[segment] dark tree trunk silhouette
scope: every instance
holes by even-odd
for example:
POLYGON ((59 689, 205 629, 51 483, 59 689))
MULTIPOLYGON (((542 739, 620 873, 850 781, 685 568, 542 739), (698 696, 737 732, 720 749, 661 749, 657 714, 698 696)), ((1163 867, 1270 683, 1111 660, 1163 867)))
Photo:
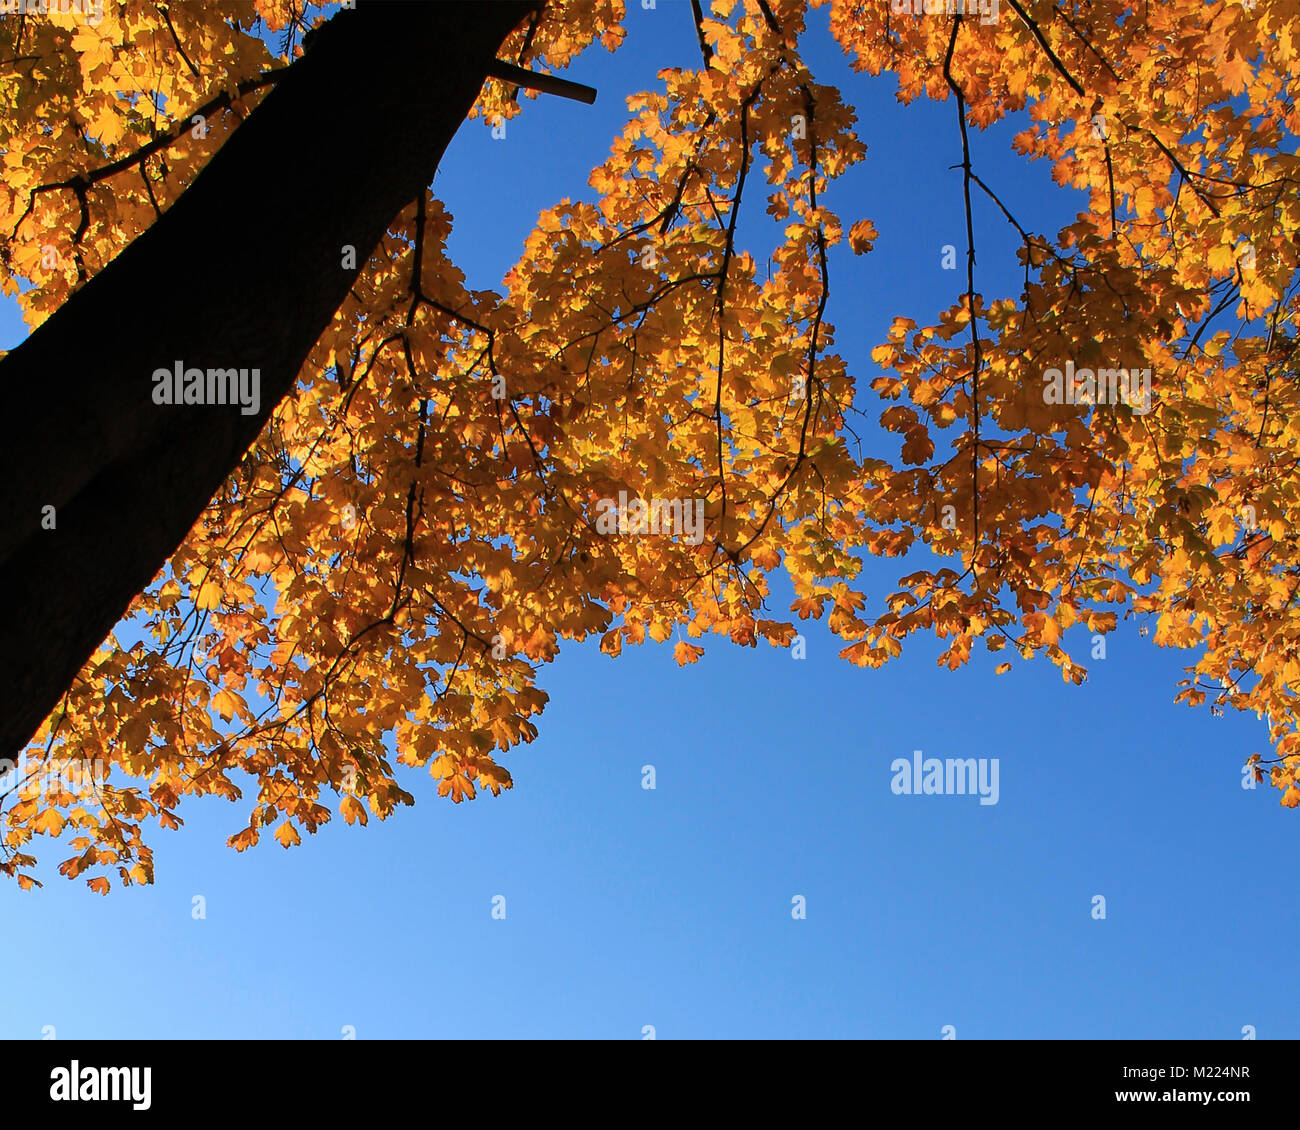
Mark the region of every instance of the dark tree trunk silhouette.
POLYGON ((0 585, 4 600, 0 669, 0 757, 15 758, 135 597, 156 576, 262 429, 359 273, 341 268, 342 248, 351 244, 361 265, 398 212, 431 182, 439 159, 477 96, 502 40, 541 0, 439 3, 367 2, 332 19, 168 211, 0 363, 6 402, 0 423, 0 585), (259 412, 243 416, 239 406, 157 406, 152 399, 154 370, 179 361, 187 367, 261 369, 259 412), (41 528, 45 506, 56 507, 56 529, 41 528))

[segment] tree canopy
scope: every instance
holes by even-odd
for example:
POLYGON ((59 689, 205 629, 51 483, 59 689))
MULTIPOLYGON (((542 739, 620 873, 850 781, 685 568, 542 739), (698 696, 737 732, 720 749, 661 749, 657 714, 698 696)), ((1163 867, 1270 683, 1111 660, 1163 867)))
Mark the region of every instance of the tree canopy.
MULTIPOLYGON (((410 802, 396 766, 426 767, 453 802, 512 785, 499 754, 537 734, 538 672, 564 642, 599 635, 603 651, 674 637, 677 662, 696 663, 708 636, 788 647, 806 619, 824 619, 851 664, 883 665, 918 631, 945 641, 940 663, 959 668, 977 645, 1013 658, 1047 657, 1074 684, 1088 672, 1061 637, 1075 623, 1104 638, 1124 616, 1151 618, 1155 644, 1194 650, 1178 700, 1267 716, 1271 747, 1253 765, 1299 807, 1300 583, 1294 522, 1300 503, 1300 391, 1295 374, 1299 11, 1290 0, 828 3, 830 32, 859 72, 893 75, 899 100, 948 103, 965 220, 962 298, 923 326, 901 316, 867 363, 836 354, 828 249, 872 250, 870 199, 848 216, 827 208, 828 185, 865 157, 849 92, 817 81, 800 54, 805 0, 720 0, 680 8, 698 27, 700 66, 661 72, 662 86, 630 100, 627 124, 589 180, 595 202, 564 200, 544 211, 498 291, 472 291, 448 255, 449 209, 425 186, 402 202, 372 246, 329 237, 343 295, 291 381, 260 405, 256 438, 232 448, 224 483, 129 607, 127 620, 83 662, 27 746, 32 779, 6 796, 0 868, 30 886, 33 835, 70 833, 65 876, 150 882, 146 823, 175 827, 184 795, 242 796, 247 822, 229 841, 241 851, 269 831, 287 847, 338 813, 350 824, 410 802), (971 158, 970 131, 1021 115, 1016 151, 1089 195, 1089 209, 1055 235, 1027 230, 971 158), (991 208, 1017 235, 1024 282, 1019 294, 981 294, 975 264, 974 211, 991 208), (737 236, 742 213, 762 208, 782 226, 777 247, 746 248, 737 236), (89 789, 40 781, 39 767, 74 759, 107 767, 89 789), (863 560, 896 557, 908 571, 884 598, 860 585, 863 560), (781 570, 796 594, 789 612, 769 609, 769 580, 781 570), (647 514, 673 524, 672 535, 638 536, 647 514), (869 418, 897 440, 859 436, 869 418)), ((95 24, 76 13, 0 17, 1 282, 37 328, 203 186, 200 174, 318 50, 302 36, 330 13, 285 0, 193 4, 108 0, 95 24)), ((480 36, 477 50, 537 72, 565 67, 589 46, 620 47, 624 12, 618 0, 551 0, 480 36)), ((469 117, 489 127, 528 109, 517 85, 485 73, 469 117)), ((16 515, 13 540, 71 537, 64 513, 16 515)), ((146 399, 186 339, 172 324, 165 355, 131 377, 146 399)), ((240 407, 195 404, 188 421, 236 417, 240 407)), ((226 365, 258 364, 235 348, 226 365)))

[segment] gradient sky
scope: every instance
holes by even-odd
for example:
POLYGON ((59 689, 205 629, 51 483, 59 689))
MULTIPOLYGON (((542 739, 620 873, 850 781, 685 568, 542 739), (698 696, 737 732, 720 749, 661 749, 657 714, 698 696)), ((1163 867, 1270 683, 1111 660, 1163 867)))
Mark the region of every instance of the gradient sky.
MULTIPOLYGON (((1297 935, 1287 873, 1300 816, 1279 807, 1275 789, 1243 790, 1241 763, 1268 748, 1262 720, 1173 705, 1174 684, 1195 654, 1156 648, 1129 619, 1107 639, 1107 659, 1093 662, 1086 630, 1071 629, 1064 642, 1091 670, 1079 688, 1043 659, 996 678, 983 648, 957 673, 936 666, 937 642, 915 636, 884 670, 858 669, 835 657, 842 644, 818 625, 805 626, 806 660, 767 645, 747 650, 710 637, 700 664, 678 669, 666 642, 603 657, 594 642, 566 646, 538 680, 551 697, 536 741, 504 755, 516 788, 457 806, 438 800, 425 772, 404 771, 418 804, 363 829, 337 820, 287 853, 270 838, 241 855, 223 846, 244 811, 212 798, 185 800, 179 833, 150 828, 158 882, 101 897, 52 873, 58 851, 44 844, 40 892, 0 882, 0 921, 27 961, 0 986, 0 1037, 186 1037, 359 1037, 640 1037, 648 1024, 659 1038, 886 1037, 1031 1038, 1238 1038, 1248 1024, 1263 1038, 1300 1037, 1294 1008, 1268 975, 1270 949, 1297 935), (974 796, 895 796, 890 763, 917 750, 928 756, 1000 759, 1000 803, 983 807, 974 796), (506 919, 490 917, 494 895, 506 896, 506 919), (657 788, 642 789, 642 766, 655 766, 657 788), (805 896, 807 919, 791 918, 793 896, 805 896), (1104 922, 1090 915, 1097 894, 1108 900, 1104 922), (206 919, 191 918, 193 896, 206 899, 206 919)), ((857 108, 868 155, 827 197, 847 221, 868 215, 881 234, 870 256, 834 249, 829 317, 861 390, 877 372, 868 355, 899 313, 926 324, 964 288, 964 271, 940 270, 940 247, 964 244, 959 141, 952 103, 897 104, 893 79, 854 75, 813 12, 804 57, 857 108)), ((616 55, 589 51, 567 74, 600 89, 594 108, 551 97, 532 101, 498 141, 476 122, 457 135, 434 184, 457 221, 450 251, 474 288, 498 288, 541 207, 590 192, 585 179, 622 125, 626 95, 656 86, 659 68, 700 63, 686 0, 629 1, 627 42, 616 55)), ((1053 233, 1087 203, 1009 150, 1023 117, 972 135, 975 166, 1029 228, 1053 233)), ((1015 234, 988 202, 977 202, 978 287, 988 296, 1020 293, 1015 234)), ((873 561, 864 588, 879 602, 906 568, 873 561)), ((26 332, 10 301, 0 306, 0 346, 13 347, 26 332)), ((766 232, 757 218, 741 233, 759 260, 766 232)))

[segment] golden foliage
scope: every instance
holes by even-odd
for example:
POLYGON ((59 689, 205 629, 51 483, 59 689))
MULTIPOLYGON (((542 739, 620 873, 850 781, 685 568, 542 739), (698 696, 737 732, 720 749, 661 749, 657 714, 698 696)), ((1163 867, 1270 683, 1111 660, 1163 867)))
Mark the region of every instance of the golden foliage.
MULTIPOLYGON (((75 828, 80 846, 63 873, 115 866, 125 883, 153 878, 142 820, 174 827, 183 795, 242 796, 241 778, 254 782, 247 825, 229 843, 243 851, 270 825, 286 848, 332 817, 320 798, 333 791, 349 824, 411 802, 392 764, 428 767, 452 802, 512 786, 496 755, 535 736, 536 670, 566 641, 599 634, 602 651, 678 634, 676 662, 696 663, 703 634, 787 646, 794 623, 761 618, 771 572, 787 571, 799 620, 824 617, 853 664, 879 666, 919 630, 945 640, 944 666, 967 663, 973 645, 1051 659, 1073 683, 1087 675, 1062 644, 1072 624, 1104 635, 1126 616, 1156 614, 1156 644, 1202 650, 1179 697, 1267 715, 1281 765, 1271 778, 1294 808, 1300 639, 1295 520, 1300 504, 1300 390, 1293 353, 1300 198, 1294 152, 1300 14, 1293 2, 1005 5, 1000 20, 892 15, 889 4, 832 0, 829 29, 858 70, 895 76, 899 98, 949 101, 961 135, 1027 110, 1017 150, 1090 196, 1090 210, 1053 237, 1021 230, 1024 292, 988 300, 973 287, 925 328, 900 317, 873 356, 887 445, 864 456, 847 421, 858 393, 824 316, 832 246, 868 254, 879 235, 870 219, 852 216, 847 235, 825 192, 865 151, 841 92, 814 80, 794 47, 806 18, 802 0, 714 4, 702 25, 709 65, 662 72, 662 89, 630 99, 628 123, 590 179, 596 203, 564 201, 543 212, 500 293, 470 291, 444 251, 452 218, 431 194, 396 218, 267 427, 170 563, 130 611, 146 643, 105 642, 35 739, 32 758, 96 757, 146 790, 105 783, 92 800, 17 793, 4 818, 5 870, 28 886, 29 838, 75 828), (1047 403, 1040 370, 1069 358, 1078 365, 1151 367, 1154 405, 1047 403), (704 538, 605 536, 596 530, 596 502, 620 496, 704 500, 704 538), (952 565, 911 571, 875 613, 855 585, 864 555, 901 557, 922 548, 952 565), (740 208, 761 182, 783 235, 763 273, 735 236, 740 208)), ((0 19, 3 286, 35 326, 169 207, 286 65, 248 30, 259 17, 275 30, 298 18, 286 0, 165 6, 125 0, 93 28, 69 18, 0 19), (197 107, 209 107, 206 138, 189 129, 197 107)), ((543 71, 564 66, 592 42, 614 49, 623 37, 617 0, 558 0, 510 39, 502 55, 543 71)), ((491 79, 473 113, 490 121, 520 112, 513 88, 491 79)), ((970 178, 965 196, 993 197, 996 187, 970 178)))

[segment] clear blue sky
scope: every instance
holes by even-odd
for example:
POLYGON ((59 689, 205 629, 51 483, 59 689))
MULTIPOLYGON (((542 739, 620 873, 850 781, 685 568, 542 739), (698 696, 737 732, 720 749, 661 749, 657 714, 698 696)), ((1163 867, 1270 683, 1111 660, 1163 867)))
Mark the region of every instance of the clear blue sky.
MULTIPOLYGON (((223 845, 243 821, 220 800, 185 801, 180 832, 152 829, 158 882, 101 897, 54 875, 33 895, 0 883, 0 919, 25 958, 0 986, 0 1037, 161 1037, 310 1037, 470 1037, 640 1038, 649 1024, 659 1037, 938 1037, 951 1024, 960 1038, 1238 1037, 1248 1024, 1263 1038, 1300 1037, 1286 987, 1267 972, 1297 932, 1288 876, 1300 815, 1279 808, 1276 790, 1240 788, 1243 760, 1267 749, 1262 721, 1172 705, 1174 684, 1193 655, 1156 648, 1131 619, 1109 637, 1107 659, 1092 662, 1082 628, 1065 637, 1091 674, 1077 689, 1041 660, 996 678, 986 657, 953 674, 935 666, 936 643, 918 639, 883 670, 860 670, 835 658, 841 644, 819 627, 806 628, 807 659, 712 641, 698 666, 677 668, 669 644, 627 649, 617 661, 571 644, 538 680, 551 697, 536 741, 507 755, 515 790, 457 806, 438 800, 426 774, 407 772, 418 805, 363 829, 336 821, 288 853, 271 841, 240 855, 223 845), (971 796, 895 796, 889 763, 920 749, 926 756, 1000 759, 1000 803, 983 807, 971 796), (645 764, 656 766, 657 789, 640 788, 645 764), (807 919, 791 918, 792 896, 806 897, 807 919), (506 896, 506 919, 490 917, 494 895, 506 896), (206 898, 206 920, 191 918, 193 896, 206 898), (1104 922, 1090 915, 1097 894, 1108 900, 1104 922)), ((893 80, 852 74, 819 13, 812 14, 807 55, 820 82, 837 82, 859 113, 868 159, 838 184, 830 200, 848 220, 869 215, 882 234, 872 255, 834 254, 829 317, 861 388, 876 374, 868 355, 897 313, 926 323, 964 287, 964 273, 940 270, 941 245, 963 243, 958 137, 952 104, 896 104, 893 80)), ((629 0, 627 44, 615 55, 591 51, 568 74, 600 88, 594 108, 550 97, 530 103, 500 141, 475 124, 459 134, 434 184, 458 223, 451 251, 475 288, 498 287, 540 208, 581 193, 623 120, 624 96, 655 85, 659 67, 699 64, 687 3, 663 0, 651 11, 629 0)), ((1086 203, 1056 188, 1045 165, 1026 166, 1008 146, 1021 119, 973 136, 976 167, 1031 228, 1053 233, 1086 203)), ((1014 235, 992 208, 978 205, 979 286, 987 296, 1019 293, 1014 235)), ((0 311, 0 346, 14 346, 25 332, 9 302, 0 311)), ((899 572, 898 563, 870 566, 868 590, 882 598, 899 572)))

